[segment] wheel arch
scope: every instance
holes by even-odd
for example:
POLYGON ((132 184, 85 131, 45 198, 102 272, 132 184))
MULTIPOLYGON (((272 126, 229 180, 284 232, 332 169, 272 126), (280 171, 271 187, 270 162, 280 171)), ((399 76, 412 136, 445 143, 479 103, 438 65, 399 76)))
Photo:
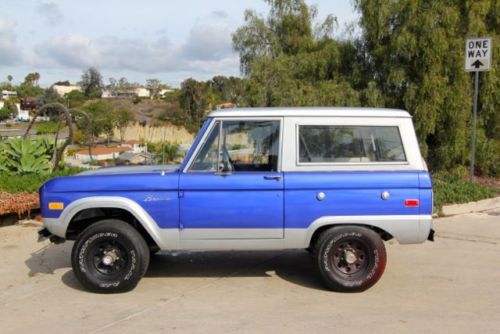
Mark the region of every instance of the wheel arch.
POLYGON ((374 231, 380 236, 383 241, 387 241, 393 239, 392 235, 386 231, 378 227, 370 225, 355 223, 350 224, 346 223, 342 224, 336 223, 329 224, 323 225, 317 228, 312 234, 308 242, 309 248, 312 248, 323 232, 331 228, 341 226, 352 226, 363 227, 374 231))
MULTIPOLYGON (((70 240, 75 238, 77 233, 79 233, 92 224, 102 219, 111 218, 117 218, 122 220, 136 228, 147 241, 153 242, 155 246, 161 248, 163 243, 158 226, 151 216, 136 202, 124 197, 117 197, 97 196, 79 199, 71 203, 63 212, 57 221, 57 226, 53 232, 55 234, 70 240)), ((54 227, 56 224, 50 224, 54 227)))
POLYGON ((316 240, 321 233, 331 227, 348 225, 364 227, 371 229, 380 235, 383 240, 389 240, 393 238, 402 244, 420 243, 426 240, 422 238, 421 227, 422 220, 428 220, 428 217, 420 215, 378 215, 370 216, 324 216, 317 219, 309 226, 305 242, 308 248, 316 240))

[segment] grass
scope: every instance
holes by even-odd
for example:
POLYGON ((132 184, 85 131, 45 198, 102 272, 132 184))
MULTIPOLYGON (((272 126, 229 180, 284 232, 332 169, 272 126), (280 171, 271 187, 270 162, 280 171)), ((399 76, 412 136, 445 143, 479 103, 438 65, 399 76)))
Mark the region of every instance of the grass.
POLYGON ((439 171, 441 172, 432 173, 434 194, 434 210, 440 215, 442 215, 442 206, 448 204, 457 204, 471 202, 493 197, 500 195, 500 187, 478 183, 470 183, 467 178, 465 170, 454 170, 456 171, 449 172, 439 171))
POLYGON ((73 167, 66 167, 50 174, 30 174, 20 175, 8 173, 0 172, 0 192, 2 191, 10 193, 29 192, 37 192, 41 185, 53 177, 73 175, 82 171, 82 169, 73 167))

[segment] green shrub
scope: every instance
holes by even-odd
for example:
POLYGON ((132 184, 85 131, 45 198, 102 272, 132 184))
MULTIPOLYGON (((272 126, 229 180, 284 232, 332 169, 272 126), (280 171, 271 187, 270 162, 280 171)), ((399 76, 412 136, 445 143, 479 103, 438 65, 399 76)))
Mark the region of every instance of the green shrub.
POLYGON ((446 171, 437 172, 432 174, 434 194, 434 211, 441 215, 442 206, 446 204, 454 204, 465 203, 493 197, 500 194, 500 189, 497 188, 476 183, 470 183, 467 178, 468 173, 466 167, 461 167, 450 172, 446 171))
POLYGON ((28 174, 32 173, 39 174, 43 174, 48 173, 50 168, 49 164, 50 154, 50 145, 45 138, 35 140, 18 138, 14 138, 0 143, 0 151, 3 153, 0 156, 0 171, 5 172, 10 172, 16 174, 28 174))
POLYGON ((41 185, 53 177, 73 175, 83 171, 82 169, 74 167, 65 167, 51 174, 34 174, 18 175, 11 173, 0 173, 0 191, 12 193, 23 192, 37 192, 41 185))
POLYGON ((57 132, 58 128, 58 123, 53 121, 48 121, 50 122, 46 122, 38 123, 35 128, 36 129, 36 133, 37 135, 44 134, 54 134, 57 132))

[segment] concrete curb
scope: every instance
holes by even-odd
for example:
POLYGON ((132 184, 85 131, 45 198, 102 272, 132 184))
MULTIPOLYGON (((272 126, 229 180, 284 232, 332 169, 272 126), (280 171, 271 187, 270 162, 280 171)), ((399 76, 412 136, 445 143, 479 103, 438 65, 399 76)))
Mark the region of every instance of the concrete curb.
POLYGON ((500 196, 495 198, 486 199, 474 202, 468 202, 470 203, 447 205, 443 206, 442 211, 445 216, 449 216, 468 213, 485 211, 489 210, 500 209, 500 196))

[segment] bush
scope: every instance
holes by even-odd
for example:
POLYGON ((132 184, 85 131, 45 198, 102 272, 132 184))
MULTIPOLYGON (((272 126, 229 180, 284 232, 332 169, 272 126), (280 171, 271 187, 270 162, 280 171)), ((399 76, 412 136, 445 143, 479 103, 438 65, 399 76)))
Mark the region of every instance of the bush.
POLYGON ((44 134, 54 134, 57 132, 58 128, 58 123, 53 121, 48 121, 50 122, 45 122, 39 123, 35 126, 36 132, 37 135, 44 134))
POLYGON ((475 183, 471 183, 467 180, 468 175, 466 167, 460 167, 450 172, 446 171, 440 171, 432 174, 434 194, 434 211, 441 215, 442 206, 446 204, 454 204, 465 203, 493 197, 500 194, 500 189, 490 186, 475 183))
POLYGON ((51 174, 33 174, 19 175, 11 173, 0 173, 0 191, 11 193, 28 192, 37 192, 41 185, 50 179, 54 177, 74 175, 84 170, 79 168, 73 167, 65 167, 51 174))
POLYGON ((136 95, 132 100, 132 103, 136 105, 140 103, 142 100, 139 96, 136 95))

